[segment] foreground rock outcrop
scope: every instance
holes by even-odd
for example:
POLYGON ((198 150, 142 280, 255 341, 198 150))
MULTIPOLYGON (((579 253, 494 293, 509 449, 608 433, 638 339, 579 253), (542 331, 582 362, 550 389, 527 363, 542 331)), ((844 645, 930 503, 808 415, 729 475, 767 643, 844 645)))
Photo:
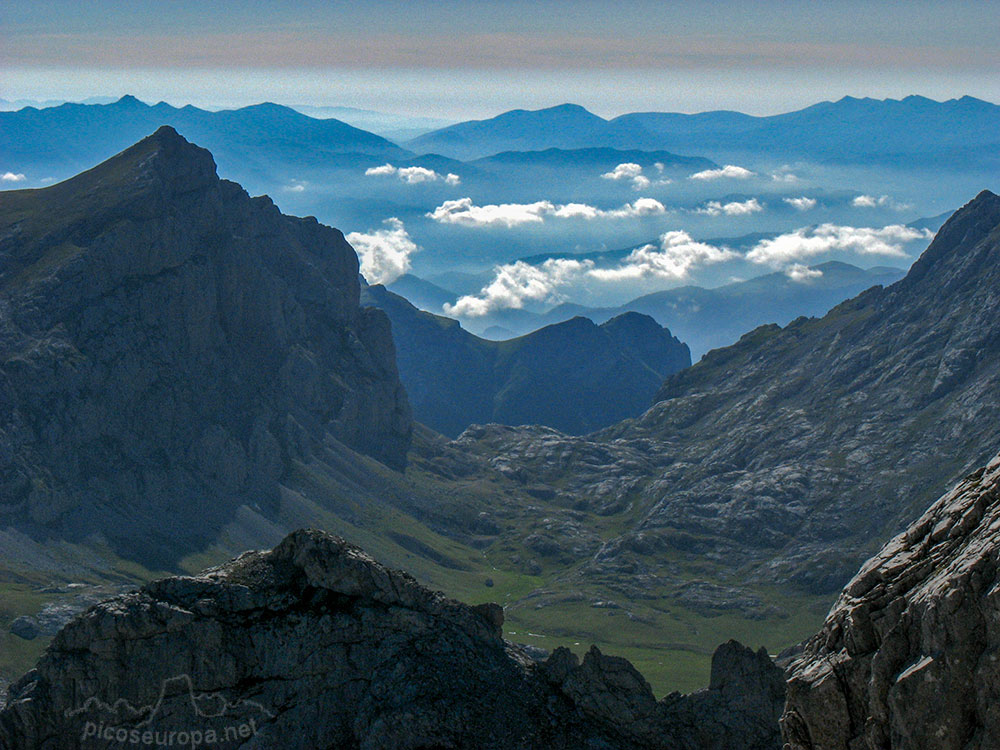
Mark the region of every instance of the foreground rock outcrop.
POLYGON ((820 632, 808 642, 802 655, 791 665, 787 706, 782 722, 789 750, 871 750, 892 749, 985 750, 998 747, 1000 736, 1000 460, 1000 456, 965 479, 865 565, 845 589, 820 632))
POLYGON ((496 604, 469 607, 422 587, 404 573, 385 568, 348 543, 319 531, 298 531, 269 552, 251 552, 199 576, 164 579, 89 609, 62 630, 34 670, 10 687, 7 706, 0 713, 0 748, 116 748, 174 732, 176 742, 216 739, 215 747, 351 748, 729 748, 736 742, 752 750, 780 747, 776 720, 783 700, 781 673, 763 652, 757 654, 733 642, 721 647, 713 663, 712 687, 691 696, 672 695, 657 703, 646 681, 627 661, 591 650, 581 660, 563 648, 538 665, 502 636, 503 610, 496 604))

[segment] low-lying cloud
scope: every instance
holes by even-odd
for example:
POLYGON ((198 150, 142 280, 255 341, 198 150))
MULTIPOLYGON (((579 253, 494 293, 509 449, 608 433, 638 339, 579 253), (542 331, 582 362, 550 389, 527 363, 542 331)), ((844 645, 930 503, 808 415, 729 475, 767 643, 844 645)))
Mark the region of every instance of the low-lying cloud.
POLYGON ((903 245, 914 240, 931 238, 932 233, 925 229, 917 229, 901 225, 891 225, 880 228, 859 228, 829 224, 823 224, 812 228, 804 228, 761 241, 748 252, 746 258, 750 262, 782 268, 809 258, 835 251, 851 252, 861 255, 878 255, 890 257, 907 257, 903 245))
POLYGON ((384 221, 385 228, 364 233, 352 232, 345 237, 356 251, 360 261, 360 272, 370 284, 389 284, 410 271, 411 267, 410 256, 420 249, 411 239, 402 221, 396 218, 391 218, 384 221))
POLYGON ((662 234, 658 245, 649 244, 634 250, 616 267, 607 269, 593 269, 588 272, 591 277, 603 281, 633 280, 643 278, 660 278, 666 280, 680 280, 688 277, 694 268, 738 258, 739 254, 731 250, 696 241, 685 231, 670 231, 662 234))
POLYGON ((676 281, 687 278, 693 270, 699 267, 738 258, 739 254, 731 250, 696 241, 683 231, 669 231, 661 236, 658 244, 649 244, 635 249, 613 268, 597 268, 592 260, 550 259, 539 265, 531 265, 522 261, 498 266, 495 270, 494 279, 477 294, 463 296, 454 303, 445 305, 444 313, 461 317, 478 317, 503 309, 519 309, 527 302, 548 302, 557 301, 562 290, 571 285, 588 279, 603 282, 613 282, 651 278, 676 281))
POLYGON ((634 189, 639 190, 649 187, 651 183, 650 179, 643 174, 643 167, 636 163, 620 163, 612 171, 602 174, 601 177, 608 180, 629 182, 634 189))
POLYGON ((26 180, 26 175, 22 173, 14 173, 9 171, 0 175, 0 180, 7 182, 21 182, 26 180))
POLYGON ((617 209, 605 210, 583 203, 555 204, 550 201, 539 201, 527 204, 496 204, 476 205, 470 197, 446 201, 426 215, 430 218, 444 224, 455 224, 470 227, 487 227, 504 226, 508 228, 525 224, 540 223, 550 217, 564 219, 630 218, 664 214, 667 209, 660 201, 650 198, 640 198, 617 209))
POLYGON ((853 207, 864 208, 889 208, 902 211, 912 208, 911 204, 899 203, 887 195, 876 196, 865 194, 861 194, 852 199, 851 204, 853 207))
POLYGON ((764 207, 755 197, 741 202, 734 201, 723 204, 719 201, 710 201, 700 208, 696 209, 696 213, 704 214, 710 216, 718 216, 722 215, 731 216, 743 216, 758 212, 763 211, 764 207))
POLYGON ((807 211, 816 207, 817 203, 816 199, 803 196, 804 197, 790 198, 783 198, 783 202, 800 211, 807 211))
POLYGON ((415 166, 398 168, 389 163, 380 166, 366 169, 365 176, 396 176, 403 182, 407 184, 416 184, 442 181, 449 185, 458 185, 461 181, 460 176, 453 173, 442 174, 425 167, 415 166))
POLYGON ((722 168, 705 170, 690 175, 689 179, 696 180, 713 180, 726 178, 737 179, 746 179, 754 176, 755 173, 745 168, 734 165, 726 165, 722 168))
POLYGON ((461 317, 479 317, 500 309, 519 309, 528 301, 545 301, 550 299, 563 287, 582 276, 585 272, 593 268, 593 260, 549 259, 537 266, 522 261, 497 266, 493 280, 481 289, 478 295, 467 295, 460 298, 453 304, 445 304, 443 309, 446 314, 461 317))
POLYGON ((820 269, 810 267, 800 263, 796 263, 785 269, 784 273, 793 281, 799 282, 803 282, 822 277, 824 273, 820 269))

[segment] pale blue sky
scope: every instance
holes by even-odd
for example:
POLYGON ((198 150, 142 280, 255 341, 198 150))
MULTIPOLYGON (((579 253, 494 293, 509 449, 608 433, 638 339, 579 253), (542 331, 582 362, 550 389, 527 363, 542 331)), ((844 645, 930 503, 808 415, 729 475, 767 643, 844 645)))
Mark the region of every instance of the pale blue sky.
POLYGON ((917 93, 940 99, 968 94, 1000 102, 1000 2, 858 2, 854 1, 662 2, 533 1, 285 2, 27 2, 8 0, 0 9, 0 98, 76 98, 133 93, 145 99, 204 105, 241 105, 266 99, 286 103, 344 105, 450 117, 485 116, 516 106, 537 107, 574 100, 603 115, 649 109, 691 111, 726 107, 756 113, 776 112, 843 95, 886 97, 917 93))

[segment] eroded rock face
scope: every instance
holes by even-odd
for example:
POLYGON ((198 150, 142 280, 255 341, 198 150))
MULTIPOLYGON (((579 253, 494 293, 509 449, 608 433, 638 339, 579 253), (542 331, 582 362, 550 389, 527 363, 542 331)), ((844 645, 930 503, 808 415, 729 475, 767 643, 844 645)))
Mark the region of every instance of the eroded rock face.
POLYGON ((176 558, 207 543, 240 505, 273 510, 279 502, 279 484, 302 462, 316 458, 330 462, 343 445, 396 467, 403 466, 411 435, 410 410, 397 374, 388 320, 380 311, 359 308, 358 259, 341 233, 314 220, 284 216, 267 197, 250 198, 237 184, 218 179, 211 154, 166 127, 88 172, 46 189, 7 192, 0 199, 0 525, 76 541, 101 533, 121 555, 169 570, 176 558))
POLYGON ((574 748, 725 748, 738 727, 743 747, 778 748, 776 717, 760 721, 762 700, 773 714, 780 709, 784 693, 771 694, 782 675, 767 657, 730 642, 714 660, 711 688, 691 696, 672 695, 657 703, 646 681, 627 661, 592 650, 582 660, 563 648, 539 665, 502 637, 503 610, 496 604, 467 606, 424 588, 404 573, 385 568, 348 543, 319 531, 298 531, 270 552, 252 552, 199 576, 165 579, 87 610, 62 630, 34 670, 10 687, 7 706, 0 714, 0 748, 120 748, 119 732, 161 732, 246 733, 214 746, 272 748, 574 748))
POLYGON ((790 750, 875 750, 884 748, 954 750, 985 750, 996 747, 1000 733, 1000 580, 996 577, 1000 555, 1000 455, 937 501, 925 514, 872 558, 848 585, 823 626, 790 668, 788 700, 782 724, 790 750))

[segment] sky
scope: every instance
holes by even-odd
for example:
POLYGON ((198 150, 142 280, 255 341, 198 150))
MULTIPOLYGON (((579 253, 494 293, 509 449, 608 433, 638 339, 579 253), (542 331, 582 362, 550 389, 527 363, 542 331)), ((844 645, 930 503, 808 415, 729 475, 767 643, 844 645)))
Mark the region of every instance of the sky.
POLYGON ((8 0, 0 5, 0 99, 72 99, 133 94, 145 100, 204 106, 237 106, 268 100, 286 104, 348 106, 454 119, 489 116, 514 107, 536 108, 572 101, 606 117, 630 111, 696 111, 732 108, 757 115, 779 112, 846 95, 896 98, 915 93, 940 99, 971 95, 1000 103, 1000 0, 813 1, 779 0, 691 2, 522 0, 295 1, 193 2, 189 0, 59 2, 8 0))

